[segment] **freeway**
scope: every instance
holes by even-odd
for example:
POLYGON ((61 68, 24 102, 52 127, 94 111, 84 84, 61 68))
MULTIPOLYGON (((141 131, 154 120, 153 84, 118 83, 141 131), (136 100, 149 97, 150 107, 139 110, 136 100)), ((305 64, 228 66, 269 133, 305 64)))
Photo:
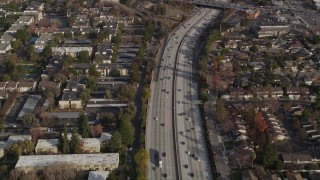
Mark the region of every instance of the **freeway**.
POLYGON ((152 92, 148 114, 146 133, 146 148, 149 152, 150 156, 150 160, 148 168, 149 179, 159 179, 163 178, 172 179, 212 179, 208 157, 205 146, 204 136, 201 123, 199 107, 191 102, 198 98, 197 89, 197 84, 191 80, 194 69, 193 62, 193 52, 195 49, 195 43, 205 26, 209 24, 218 14, 218 10, 206 9, 199 9, 196 13, 173 32, 167 43, 161 58, 161 63, 159 67, 159 76, 151 82, 151 86, 152 92), (162 165, 159 162, 161 159, 162 165))

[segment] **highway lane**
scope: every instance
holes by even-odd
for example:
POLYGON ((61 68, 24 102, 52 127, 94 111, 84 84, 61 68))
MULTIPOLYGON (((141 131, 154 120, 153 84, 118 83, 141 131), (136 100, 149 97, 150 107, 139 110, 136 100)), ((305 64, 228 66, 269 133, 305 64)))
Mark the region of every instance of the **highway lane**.
POLYGON ((180 155, 176 156, 177 151, 179 151, 179 144, 176 144, 175 136, 177 132, 173 129, 175 121, 172 120, 175 104, 173 103, 172 96, 174 67, 178 50, 185 35, 207 12, 212 10, 206 9, 202 9, 197 12, 179 28, 177 29, 169 39, 168 44, 163 54, 159 75, 159 79, 154 80, 151 84, 152 92, 150 103, 151 105, 148 110, 148 115, 146 135, 146 149, 150 152, 149 175, 149 179, 159 179, 164 176, 168 179, 185 179, 188 174, 185 172, 181 175, 180 155), (163 163, 163 167, 159 169, 159 158, 161 158, 163 163), (167 153, 165 157, 161 157, 163 152, 167 153))
POLYGON ((178 140, 181 146, 179 154, 180 156, 182 169, 181 173, 182 179, 213 179, 208 159, 200 116, 200 111, 198 105, 192 104, 192 101, 198 99, 197 88, 197 84, 192 82, 193 70, 194 69, 193 62, 193 52, 195 49, 194 45, 205 26, 209 24, 218 14, 218 10, 210 10, 201 20, 197 22, 195 26, 189 31, 180 48, 177 69, 177 89, 176 93, 177 113, 178 132, 179 132, 178 140), (187 155, 188 150, 191 154, 187 155), (198 157, 200 161, 196 161, 198 157))

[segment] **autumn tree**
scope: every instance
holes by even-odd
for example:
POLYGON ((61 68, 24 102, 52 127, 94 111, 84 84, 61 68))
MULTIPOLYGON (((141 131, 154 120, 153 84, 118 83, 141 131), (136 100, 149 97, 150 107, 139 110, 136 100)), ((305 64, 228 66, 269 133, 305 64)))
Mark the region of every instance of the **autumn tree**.
POLYGON ((35 125, 36 123, 36 119, 35 115, 31 113, 28 113, 24 115, 22 119, 23 119, 23 122, 26 127, 31 127, 35 125))
POLYGON ((148 165, 149 158, 149 154, 145 149, 141 149, 135 154, 134 159, 135 163, 137 164, 136 171, 138 174, 138 179, 146 179, 146 173, 148 165))
POLYGON ((104 113, 100 114, 100 118, 99 116, 100 123, 101 122, 106 125, 115 125, 116 123, 116 118, 114 114, 115 113, 109 112, 104 113))
POLYGON ((261 111, 258 111, 255 116, 254 118, 254 122, 258 131, 260 132, 264 132, 266 130, 267 126, 262 113, 261 111))
POLYGON ((90 129, 90 133, 91 137, 95 138, 100 137, 100 136, 103 131, 103 127, 99 124, 97 125, 91 126, 90 129))
POLYGON ((42 130, 41 132, 41 127, 39 126, 35 126, 37 127, 32 127, 30 128, 30 132, 32 139, 32 140, 35 144, 38 140, 39 139, 40 139, 43 134, 42 130))

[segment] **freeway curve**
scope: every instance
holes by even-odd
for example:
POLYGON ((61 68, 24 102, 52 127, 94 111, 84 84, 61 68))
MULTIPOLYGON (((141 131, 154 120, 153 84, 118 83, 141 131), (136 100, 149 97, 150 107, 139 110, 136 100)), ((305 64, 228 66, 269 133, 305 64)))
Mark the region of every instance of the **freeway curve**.
POLYGON ((204 28, 217 14, 217 10, 207 9, 199 9, 196 13, 173 32, 168 41, 161 58, 159 69, 159 76, 152 81, 151 85, 152 93, 149 104, 146 133, 146 149, 150 155, 150 160, 148 168, 148 173, 149 179, 160 179, 164 178, 171 179, 212 179, 207 154, 205 148, 204 139, 199 110, 197 106, 192 104, 193 100, 198 98, 197 91, 197 84, 192 82, 193 65, 192 60, 195 42, 204 28), (162 160, 162 168, 159 167, 159 160, 162 160), (188 156, 187 151, 191 152, 188 156))

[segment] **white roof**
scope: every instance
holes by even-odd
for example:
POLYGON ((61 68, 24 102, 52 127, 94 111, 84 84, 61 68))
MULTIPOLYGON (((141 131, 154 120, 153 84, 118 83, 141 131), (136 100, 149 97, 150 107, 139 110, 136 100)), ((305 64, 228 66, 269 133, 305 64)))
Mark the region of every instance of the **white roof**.
POLYGON ((43 167, 48 166, 54 164, 73 164, 82 166, 87 165, 98 165, 103 164, 107 165, 112 164, 119 164, 119 154, 117 153, 104 153, 102 154, 76 154, 54 155, 39 155, 23 156, 19 156, 19 159, 15 167, 16 168, 37 167, 43 167))
POLYGON ((89 173, 88 180, 106 180, 109 174, 109 171, 90 171, 89 173))
POLYGON ((20 141, 31 140, 31 138, 32 140, 31 135, 13 135, 9 136, 9 137, 7 141, 8 144, 12 144, 20 141))
POLYGON ((109 141, 111 139, 112 135, 108 133, 104 132, 105 133, 101 133, 100 140, 101 141, 109 141))
POLYGON ((37 143, 36 148, 48 148, 57 147, 59 142, 58 139, 39 139, 37 143))
POLYGON ((100 143, 99 139, 95 138, 85 138, 81 139, 83 140, 83 146, 86 147, 100 147, 100 143))

